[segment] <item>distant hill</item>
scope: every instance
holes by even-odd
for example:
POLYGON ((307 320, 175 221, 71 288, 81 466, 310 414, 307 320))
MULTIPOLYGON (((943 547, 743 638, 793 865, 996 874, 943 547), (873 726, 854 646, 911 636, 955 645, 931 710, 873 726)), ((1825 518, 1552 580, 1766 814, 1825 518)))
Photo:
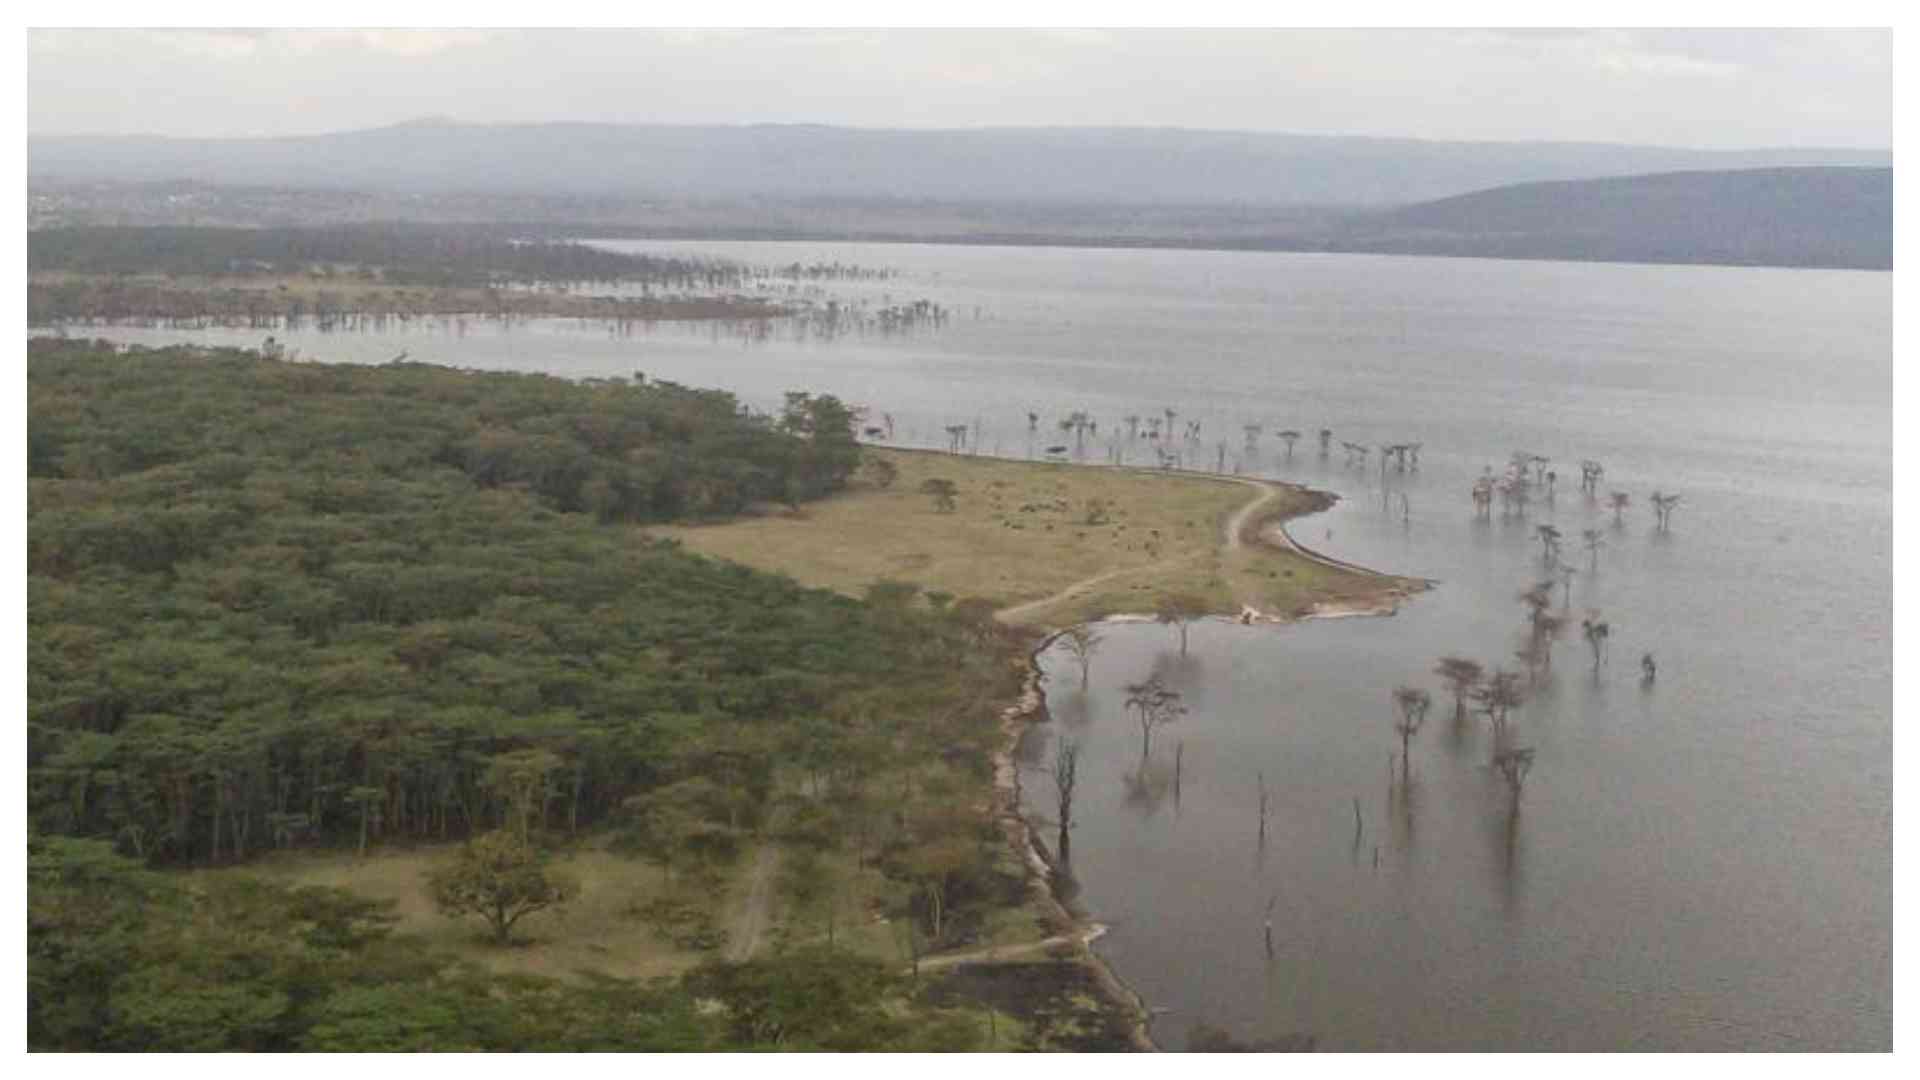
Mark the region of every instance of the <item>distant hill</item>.
POLYGON ((304 137, 226 140, 103 136, 38 136, 28 138, 29 180, 61 182, 196 181, 213 184, 419 192, 499 192, 707 199, 872 199, 997 204, 1002 202, 1267 207, 1304 205, 1391 206, 1510 184, 1660 172, 1798 166, 1891 166, 1890 152, 1869 150, 1782 150, 1708 151, 1586 143, 1477 143, 1151 128, 993 128, 958 130, 881 130, 812 126, 461 125, 435 119, 369 130, 304 137))
POLYGON ((1892 170, 1888 168, 1775 168, 1710 172, 1680 172, 1589 180, 1512 185, 1350 219, 1328 238, 1322 250, 1337 251, 1575 260, 1892 269, 1892 170))

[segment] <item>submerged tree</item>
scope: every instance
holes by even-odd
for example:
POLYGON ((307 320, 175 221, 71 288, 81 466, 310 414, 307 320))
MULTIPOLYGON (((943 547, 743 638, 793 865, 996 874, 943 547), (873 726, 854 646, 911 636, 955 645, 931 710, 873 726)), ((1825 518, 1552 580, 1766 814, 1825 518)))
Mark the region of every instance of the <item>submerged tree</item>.
POLYGON ((1536 532, 1543 546, 1543 561, 1547 566, 1551 567, 1557 562, 1561 537, 1561 532, 1552 524, 1541 524, 1536 526, 1536 532))
POLYGON ((1590 573, 1597 573, 1597 561, 1600 549, 1605 545, 1605 538, 1600 529, 1589 528, 1582 531, 1583 544, 1590 556, 1590 573))
POLYGON ((1471 695, 1487 717, 1495 735, 1496 747, 1503 747, 1506 740, 1508 719, 1511 710, 1523 704, 1526 699, 1520 684, 1520 673, 1496 669, 1474 688, 1471 695))
POLYGON ((1593 655, 1594 670, 1596 677, 1604 659, 1605 646, 1610 633, 1609 624, 1599 619, 1598 612, 1590 612, 1587 618, 1582 621, 1583 636, 1589 645, 1593 655))
POLYGON ((1533 764, 1535 752, 1532 748, 1512 748, 1499 751, 1493 758, 1493 766, 1507 785, 1510 793, 1511 813, 1517 813, 1523 786, 1533 764))
POLYGON ((1333 433, 1331 429, 1323 428, 1318 430, 1319 450, 1319 456, 1324 459, 1328 456, 1330 443, 1332 439, 1333 433))
POLYGON ((1464 719, 1466 714, 1465 702, 1483 678, 1484 673, 1481 663, 1470 659, 1459 657, 1446 657, 1441 659, 1434 670, 1449 686, 1456 700, 1456 722, 1464 719))
POLYGON ((1088 624, 1079 624, 1062 633, 1060 640, 1063 646, 1078 664, 1082 673, 1082 690, 1087 687, 1090 676, 1090 666, 1093 655, 1102 640, 1102 635, 1098 630, 1088 624))
POLYGON ((1399 714, 1394 726, 1402 741, 1403 786, 1410 782, 1410 741, 1422 727, 1431 704, 1431 696, 1426 690, 1403 686, 1393 691, 1393 698, 1399 714))
POLYGON ((1287 460, 1291 461, 1295 441, 1300 437, 1301 433, 1295 430, 1289 429, 1277 432, 1277 437, 1284 441, 1286 445, 1286 452, 1287 460))
POLYGON ((1151 735, 1155 729, 1178 720, 1187 711, 1181 700, 1181 694, 1166 687, 1156 673, 1143 682, 1126 686, 1126 707, 1135 711, 1142 731, 1142 763, 1150 756, 1151 735))
POLYGON ((1678 494, 1664 494, 1659 491, 1655 491, 1650 498, 1656 512, 1658 529, 1663 532, 1667 531, 1671 512, 1681 501, 1682 497, 1678 494))
POLYGON ((1063 862, 1070 860, 1069 847, 1069 831, 1073 827, 1072 816, 1073 799, 1077 783, 1077 766, 1080 750, 1077 740, 1063 739, 1056 743, 1052 775, 1056 790, 1058 834, 1057 849, 1063 862))
POLYGON ((1191 594, 1183 593, 1173 593, 1160 597, 1156 604, 1155 614, 1158 622, 1178 626, 1181 638, 1181 655, 1186 656, 1188 648, 1188 630, 1191 623, 1206 616, 1208 608, 1204 600, 1191 594))
POLYGON ((1624 524, 1622 516, 1625 510, 1630 504, 1630 496, 1627 492, 1615 491, 1609 495, 1609 504, 1614 514, 1614 522, 1616 526, 1624 524))

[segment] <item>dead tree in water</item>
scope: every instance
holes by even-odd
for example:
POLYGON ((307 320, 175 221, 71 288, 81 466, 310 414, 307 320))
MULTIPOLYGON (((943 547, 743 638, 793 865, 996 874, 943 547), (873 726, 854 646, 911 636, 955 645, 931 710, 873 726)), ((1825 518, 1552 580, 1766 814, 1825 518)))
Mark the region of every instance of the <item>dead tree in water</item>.
POLYGON ((1423 725, 1431 703, 1431 695, 1425 690, 1408 687, 1399 687, 1392 694, 1400 715, 1395 722, 1395 729, 1402 739, 1402 783, 1403 789, 1410 780, 1410 742, 1423 725))
POLYGON ((1609 624, 1599 619, 1598 612, 1590 612, 1587 618, 1582 621, 1583 636, 1588 643, 1593 654, 1595 676, 1597 677, 1603 661, 1606 642, 1610 635, 1609 624))
POLYGON ((1143 766, 1150 754, 1151 736, 1155 728, 1174 722, 1187 711, 1178 692, 1168 689, 1157 675, 1153 675, 1143 682, 1126 686, 1125 707, 1135 710, 1142 730, 1142 756, 1143 766))
POLYGON ((1662 533, 1667 531, 1671 512, 1680 502, 1682 497, 1677 494, 1666 495, 1656 490, 1650 497, 1657 515, 1657 527, 1662 533))
POLYGON ((1493 766, 1508 786, 1510 794, 1510 813, 1517 814, 1523 786, 1534 760, 1534 750, 1530 748, 1511 748, 1498 752, 1493 759, 1493 766))
POLYGON ((1525 694, 1521 687, 1519 673, 1496 669, 1474 688, 1471 695, 1487 718, 1494 734, 1496 748, 1504 748, 1507 738, 1509 711, 1525 703, 1525 694))
POLYGON ((1258 791, 1258 843, 1260 848, 1264 849, 1266 842, 1267 826, 1269 815, 1269 794, 1264 782, 1264 773, 1260 771, 1257 775, 1258 791))
POLYGON ((1052 776, 1056 787, 1057 803, 1058 837, 1057 847, 1062 862, 1070 861, 1069 844, 1069 831, 1072 827, 1072 807, 1075 789, 1077 785, 1077 765, 1080 748, 1076 741, 1068 739, 1057 742, 1052 776))
POLYGON ((1456 722, 1464 721, 1466 714, 1466 701, 1483 678, 1483 668, 1477 661, 1459 657, 1447 657, 1440 660, 1434 672, 1447 682, 1456 699, 1456 722))
POLYGON ((1079 665, 1082 672, 1082 690, 1086 689, 1090 675, 1090 666, 1093 655, 1102 639, 1102 635, 1097 629, 1085 624, 1080 624, 1062 633, 1061 638, 1063 646, 1079 665))

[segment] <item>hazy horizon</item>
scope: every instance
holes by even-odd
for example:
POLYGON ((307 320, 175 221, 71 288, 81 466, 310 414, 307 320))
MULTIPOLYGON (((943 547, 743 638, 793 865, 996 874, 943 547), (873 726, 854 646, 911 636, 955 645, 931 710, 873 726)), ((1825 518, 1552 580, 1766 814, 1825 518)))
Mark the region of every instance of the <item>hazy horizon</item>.
POLYGON ((330 134, 439 118, 470 126, 579 123, 687 127, 799 126, 914 131, 1075 128, 1163 129, 1450 142, 1616 144, 1681 149, 1891 149, 1891 33, 1887 30, 970 30, 37 30, 27 34, 28 133, 32 136, 146 136, 236 139, 330 134))

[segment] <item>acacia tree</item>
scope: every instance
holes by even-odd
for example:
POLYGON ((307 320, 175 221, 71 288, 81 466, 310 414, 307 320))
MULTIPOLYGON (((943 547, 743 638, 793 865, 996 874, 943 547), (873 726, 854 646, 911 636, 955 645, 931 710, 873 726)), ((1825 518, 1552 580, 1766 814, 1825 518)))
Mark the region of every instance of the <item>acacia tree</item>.
POLYGON ((1592 612, 1582 623, 1583 636, 1592 650, 1594 662, 1594 670, 1596 678, 1603 660, 1605 645, 1610 633, 1609 625, 1599 619, 1597 612, 1592 612))
POLYGON ((1181 695, 1165 686, 1157 673, 1143 682, 1126 686, 1126 707, 1136 711, 1142 732, 1142 763, 1150 756, 1151 735, 1155 728, 1174 722, 1187 711, 1181 701, 1181 695))
POLYGON ((1535 751, 1531 748, 1512 748, 1499 751, 1493 758, 1493 766, 1509 787, 1511 812, 1517 814, 1523 786, 1533 763, 1535 751))
POLYGON ((1327 457, 1329 452, 1329 447, 1333 434, 1332 430, 1327 428, 1323 428, 1318 430, 1319 450, 1319 456, 1323 458, 1327 457))
POLYGON ((1206 602, 1195 595, 1184 593, 1175 593, 1161 596, 1156 604, 1156 618, 1159 623, 1176 625, 1180 632, 1182 657, 1188 653, 1188 630, 1192 622, 1205 617, 1208 610, 1206 602))
POLYGON ((1560 531, 1554 526, 1550 524, 1541 524, 1536 527, 1536 532, 1543 546, 1543 562, 1551 568, 1557 561, 1561 535, 1560 531))
POLYGON ((1521 687, 1519 673, 1496 668, 1472 691, 1472 696, 1488 719, 1494 733, 1496 748, 1503 748, 1506 740, 1508 717, 1511 710, 1525 702, 1525 694, 1521 687))
POLYGON ((1627 492, 1615 491, 1610 494, 1609 504, 1614 513, 1614 522, 1616 526, 1623 525, 1622 515, 1624 511, 1630 504, 1630 496, 1627 492))
POLYGON ((1570 601, 1571 587, 1573 580, 1577 575, 1577 571, 1573 566, 1564 564, 1557 568, 1563 584, 1563 609, 1570 609, 1570 601))
POLYGON ((1656 512, 1658 529, 1663 532, 1667 531, 1671 511, 1681 502, 1681 496, 1677 494, 1664 494, 1659 491, 1655 491, 1650 498, 1656 512))
POLYGON ((1439 662, 1433 672, 1447 682, 1456 700, 1456 722, 1464 720, 1466 713, 1465 701, 1479 684, 1484 674, 1482 665, 1476 661, 1460 657, 1444 657, 1439 662))
POLYGON ((1551 605, 1551 594, 1554 582, 1543 580, 1520 594, 1519 599, 1529 610, 1529 618, 1533 633, 1537 637, 1541 633, 1543 620, 1547 618, 1551 605))
POLYGON ((1062 645, 1078 664, 1082 673, 1082 690, 1088 686, 1090 675, 1090 666, 1093 655, 1102 640, 1102 635, 1098 630, 1088 624, 1079 624, 1065 631, 1061 636, 1062 645))
POLYGON ((1410 741, 1423 725, 1431 703, 1431 696, 1426 690, 1403 686, 1393 691, 1393 699, 1399 713, 1394 725, 1402 740, 1403 787, 1410 781, 1410 741))
POLYGON ((1600 549, 1605 545, 1605 538, 1600 529, 1589 528, 1582 531, 1583 544, 1590 555, 1590 573, 1597 573, 1597 561, 1600 549))
POLYGON ((452 860, 429 873, 429 893, 438 910, 450 916, 481 915, 491 927, 497 944, 507 944, 514 925, 528 914, 567 903, 579 894, 579 884, 569 876, 549 869, 536 849, 503 830, 482 835, 463 846, 452 860))
POLYGON ((1295 441, 1300 437, 1301 433, 1295 430, 1289 429, 1277 432, 1277 437, 1285 442, 1287 461, 1291 461, 1295 441))

